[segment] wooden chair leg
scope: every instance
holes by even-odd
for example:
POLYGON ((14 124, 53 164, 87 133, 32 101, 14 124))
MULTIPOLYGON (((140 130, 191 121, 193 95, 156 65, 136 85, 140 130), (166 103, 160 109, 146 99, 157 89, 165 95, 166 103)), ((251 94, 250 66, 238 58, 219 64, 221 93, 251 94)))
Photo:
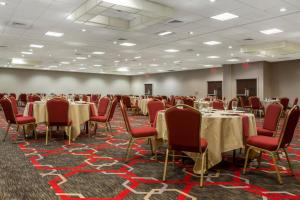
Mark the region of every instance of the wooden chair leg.
POLYGON ((246 152, 245 163, 244 162, 243 174, 247 173, 246 172, 246 170, 248 162, 249 153, 251 149, 251 147, 249 147, 246 152))
POLYGON ((9 122, 6 130, 5 135, 2 141, 4 142, 8 134, 11 124, 9 122))
POLYGON ((294 174, 291 162, 290 161, 287 150, 284 148, 283 148, 287 161, 292 175, 294 176, 294 174))
POLYGON ((273 160, 274 165, 277 176, 278 183, 281 184, 282 184, 282 180, 280 174, 277 164, 276 157, 274 153, 270 153, 273 160))
POLYGON ((50 127, 46 126, 46 140, 45 144, 48 145, 48 136, 49 128, 50 127))
POLYGON ((205 157, 205 153, 202 153, 202 157, 201 170, 200 185, 200 187, 203 187, 203 183, 204 173, 204 167, 205 157))
POLYGON ((69 137, 69 141, 68 144, 71 145, 72 134, 71 127, 70 125, 68 128, 69 135, 68 133, 69 137))
POLYGON ((22 127, 24 137, 24 141, 26 139, 26 135, 25 126, 24 124, 22 127))
POLYGON ((133 141, 134 143, 134 139, 135 138, 131 137, 129 142, 128 145, 126 153, 126 157, 125 161, 127 161, 129 157, 130 152, 132 147, 133 141))
POLYGON ((33 131, 33 132, 35 139, 36 141, 37 139, 37 135, 36 126, 37 128, 36 124, 33 124, 33 128, 34 126, 33 131))
POLYGON ((153 139, 149 138, 148 139, 150 146, 152 154, 153 156, 155 154, 152 140, 153 139))
POLYGON ((166 179, 167 169, 168 160, 169 150, 167 149, 166 148, 166 152, 164 166, 163 177, 163 181, 167 180, 166 179))

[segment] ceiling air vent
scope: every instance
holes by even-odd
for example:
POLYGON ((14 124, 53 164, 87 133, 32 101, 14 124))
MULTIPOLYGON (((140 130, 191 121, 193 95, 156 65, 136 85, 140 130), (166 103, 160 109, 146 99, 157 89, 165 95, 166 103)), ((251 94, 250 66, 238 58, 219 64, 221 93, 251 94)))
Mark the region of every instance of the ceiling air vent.
POLYGON ((14 28, 29 29, 30 29, 32 25, 28 24, 24 22, 18 21, 11 21, 13 22, 9 22, 8 25, 14 28))
POLYGON ((9 46, 5 45, 0 45, 0 48, 7 48, 9 46))
POLYGON ((194 52, 196 50, 192 49, 187 49, 186 52, 194 52))
POLYGON ((255 39, 251 38, 246 38, 243 40, 247 41, 251 41, 255 39))
POLYGON ((178 23, 183 23, 183 21, 179 20, 172 20, 167 23, 175 24, 178 23))
POLYGON ((119 38, 118 41, 124 41, 128 39, 123 38, 119 38))

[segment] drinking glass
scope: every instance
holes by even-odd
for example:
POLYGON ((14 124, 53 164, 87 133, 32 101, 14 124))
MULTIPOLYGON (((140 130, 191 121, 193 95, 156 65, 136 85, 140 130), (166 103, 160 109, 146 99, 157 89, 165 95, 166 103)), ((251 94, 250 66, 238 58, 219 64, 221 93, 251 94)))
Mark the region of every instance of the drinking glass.
POLYGON ((232 108, 235 112, 237 109, 237 103, 238 105, 237 101, 232 101, 232 108))
POLYGON ((227 101, 223 101, 223 105, 225 112, 226 112, 228 108, 228 104, 227 101))

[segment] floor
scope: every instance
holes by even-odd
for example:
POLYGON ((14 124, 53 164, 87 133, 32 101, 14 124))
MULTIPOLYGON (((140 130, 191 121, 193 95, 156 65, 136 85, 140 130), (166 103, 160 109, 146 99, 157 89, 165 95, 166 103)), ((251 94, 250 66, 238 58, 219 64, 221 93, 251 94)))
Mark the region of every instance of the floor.
MULTIPOLYGON (((123 161, 129 137, 125 130, 123 119, 118 108, 112 122, 113 131, 107 137, 102 128, 98 129, 97 135, 89 139, 84 133, 70 147, 61 132, 54 135, 48 146, 44 145, 45 137, 43 124, 38 127, 39 133, 38 140, 28 139, 24 143, 14 144, 13 141, 16 136, 16 131, 13 127, 10 131, 9 139, 4 142, 0 142, 0 200, 13 200, 40 199, 45 200, 59 199, 64 200, 87 199, 91 200, 102 199, 179 199, 220 199, 224 200, 245 199, 270 199, 274 200, 281 199, 300 199, 300 125, 289 149, 289 154, 295 170, 295 176, 290 176, 285 158, 281 155, 280 167, 282 171, 284 184, 278 185, 269 156, 264 155, 262 164, 259 169, 255 169, 256 161, 251 162, 251 171, 244 175, 240 174, 243 163, 243 155, 239 154, 236 163, 232 164, 232 151, 224 154, 224 161, 209 171, 205 178, 205 184, 204 188, 199 188, 199 176, 192 174, 193 161, 189 160, 177 160, 174 166, 170 164, 168 168, 167 182, 162 182, 163 161, 164 148, 160 153, 157 161, 153 159, 148 144, 144 141, 140 141, 135 145, 131 155, 131 159, 127 162, 123 161)), ((130 113, 130 120, 133 126, 141 126, 147 124, 148 116, 137 116, 130 113)), ((1 110, 0 113, 0 137, 3 138, 6 124, 1 110)), ((262 120, 258 119, 256 124, 260 125, 262 120)))

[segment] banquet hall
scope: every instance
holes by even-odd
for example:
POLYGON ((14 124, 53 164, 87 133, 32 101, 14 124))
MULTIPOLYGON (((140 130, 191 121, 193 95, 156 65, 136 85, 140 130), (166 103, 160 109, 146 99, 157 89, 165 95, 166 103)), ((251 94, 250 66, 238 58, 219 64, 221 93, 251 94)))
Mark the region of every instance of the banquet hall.
POLYGON ((300 127, 299 122, 300 110, 298 100, 300 94, 300 0, 82 0, 0 0, 0 200, 71 200, 84 199, 88 200, 153 199, 174 200, 218 199, 229 200, 241 199, 258 200, 300 199, 300 127))

